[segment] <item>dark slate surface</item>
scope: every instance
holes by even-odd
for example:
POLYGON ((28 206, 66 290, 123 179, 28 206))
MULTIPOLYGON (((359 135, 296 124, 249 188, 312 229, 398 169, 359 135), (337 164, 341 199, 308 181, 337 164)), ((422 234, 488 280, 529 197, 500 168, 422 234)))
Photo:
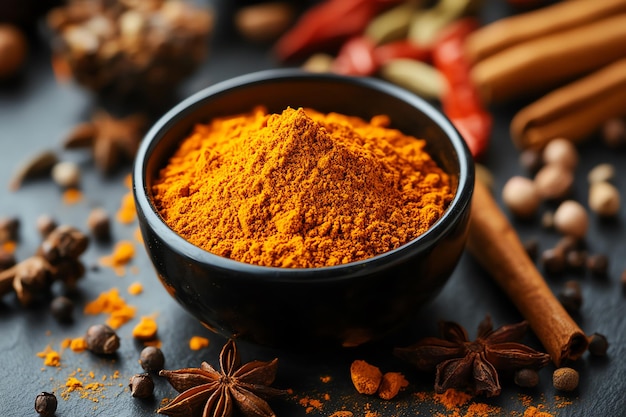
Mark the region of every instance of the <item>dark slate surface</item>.
MULTIPOLYGON (((357 416, 453 415, 455 410, 447 410, 429 398, 420 400, 415 393, 432 391, 433 375, 419 374, 390 354, 391 347, 410 343, 425 335, 435 335, 437 319, 459 321, 474 338, 476 325, 487 314, 491 314, 496 326, 521 320, 519 313, 469 255, 465 255, 441 295, 415 317, 409 332, 369 346, 335 352, 288 352, 239 342, 243 360, 280 358, 276 387, 293 389, 293 396, 271 402, 278 416, 328 416, 339 410, 351 411, 357 416), (364 359, 386 371, 403 372, 412 385, 392 402, 357 394, 349 379, 349 364, 356 359, 364 359)), ((130 166, 110 178, 103 178, 93 167, 87 153, 62 151, 59 143, 72 125, 86 119, 97 104, 94 97, 74 85, 55 84, 46 45, 35 42, 24 76, 0 87, 0 216, 18 216, 22 222, 17 256, 20 260, 32 254, 39 242, 34 220, 41 214, 51 214, 62 223, 68 223, 84 229, 89 208, 101 206, 114 214, 127 190, 122 182, 130 166), (71 206, 62 202, 60 189, 49 180, 30 181, 17 192, 8 192, 7 182, 19 164, 41 149, 56 149, 64 159, 77 161, 83 167, 82 202, 71 206)), ((115 357, 107 358, 64 350, 60 368, 44 367, 36 354, 49 345, 59 350, 62 339, 81 336, 89 325, 103 321, 105 317, 77 314, 74 323, 59 325, 48 313, 47 305, 24 309, 13 296, 4 296, 0 302, 0 414, 4 416, 34 416, 33 401, 39 391, 54 391, 60 396, 67 378, 79 368, 88 383, 90 370, 99 381, 106 376, 103 392, 82 397, 78 391, 70 394, 68 399, 59 399, 58 416, 151 416, 164 398, 172 398, 176 393, 158 377, 153 400, 133 400, 126 387, 129 376, 142 371, 137 362, 141 347, 130 334, 137 318, 119 330, 123 345, 115 357)), ((530 392, 515 387, 508 376, 502 376, 503 392, 499 398, 478 401, 501 407, 500 415, 520 416, 529 405, 543 405, 545 410, 559 416, 615 416, 624 414, 624 381, 626 377, 624 318, 626 305, 619 278, 626 266, 625 207, 615 221, 602 222, 592 217, 588 241, 591 251, 610 255, 609 278, 600 281, 587 274, 548 279, 550 286, 557 292, 566 279, 580 279, 585 300, 577 320, 586 333, 600 332, 607 335, 611 344, 607 359, 585 357, 573 365, 581 372, 580 388, 572 394, 557 393, 551 385, 552 364, 540 372, 541 385, 530 392)), ((79 309, 101 292, 117 286, 128 303, 137 307, 137 317, 156 313, 167 369, 199 365, 204 360, 216 365, 223 338, 209 332, 170 298, 156 278, 143 249, 137 243, 137 254, 125 276, 120 278, 109 268, 88 271, 74 296, 79 309), (186 341, 195 334, 210 338, 210 348, 191 352, 186 341), (135 280, 144 284, 144 293, 138 296, 127 295, 126 289, 135 280)), ((225 27, 219 26, 209 61, 182 87, 181 97, 205 86, 244 73, 276 66, 268 50, 241 43, 225 27)), ((508 134, 508 121, 519 105, 512 104, 492 109, 496 118, 491 147, 484 162, 495 175, 496 196, 508 177, 523 173, 508 134)), ((587 196, 586 172, 598 163, 612 162, 618 169, 616 184, 623 194, 626 190, 625 152, 607 150, 596 137, 581 146, 581 162, 576 174, 575 197, 584 202, 587 196)), ((539 237, 544 250, 559 239, 554 232, 542 230, 538 222, 513 222, 522 238, 539 237)), ((111 246, 92 244, 82 259, 89 267, 111 251, 111 246)), ((135 225, 113 223, 114 240, 134 240, 135 225)), ((540 344, 530 334, 526 342, 540 349, 540 344)), ((484 18, 490 20, 503 10, 494 10, 484 18)))

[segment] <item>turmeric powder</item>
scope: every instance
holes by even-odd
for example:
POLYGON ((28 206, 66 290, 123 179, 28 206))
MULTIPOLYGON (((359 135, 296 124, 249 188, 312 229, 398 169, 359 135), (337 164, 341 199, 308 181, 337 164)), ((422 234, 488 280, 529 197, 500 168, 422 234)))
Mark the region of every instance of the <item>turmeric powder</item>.
POLYGON ((425 150, 426 141, 409 136, 389 127, 390 119, 384 115, 375 116, 368 122, 360 118, 334 113, 323 114, 312 109, 288 108, 279 114, 268 114, 264 108, 257 108, 249 113, 215 119, 209 123, 197 125, 191 135, 183 141, 156 178, 152 190, 154 204, 165 222, 186 240, 214 254, 248 263, 266 266, 305 268, 337 265, 369 258, 397 248, 422 234, 440 218, 454 196, 450 179, 425 150))

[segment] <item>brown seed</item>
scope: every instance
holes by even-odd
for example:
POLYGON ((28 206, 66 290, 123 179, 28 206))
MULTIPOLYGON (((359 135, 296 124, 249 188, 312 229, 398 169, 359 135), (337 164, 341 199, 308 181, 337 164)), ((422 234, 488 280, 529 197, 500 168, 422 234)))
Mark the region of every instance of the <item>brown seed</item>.
POLYGON ((295 17, 295 11, 293 5, 287 2, 281 1, 265 2, 240 8, 236 13, 234 19, 236 28, 243 37, 248 40, 255 43, 261 43, 270 42, 276 39, 289 28, 295 17))
POLYGON ((563 367, 555 370, 553 374, 553 385, 557 390, 564 391, 571 391, 575 390, 578 386, 579 380, 579 373, 575 370, 571 368, 567 367, 563 367))
POLYGON ((41 236, 45 238, 58 226, 54 218, 49 215, 44 214, 38 217, 36 223, 37 229, 41 236))
POLYGON ((590 170, 587 176, 587 179, 590 184, 603 181, 606 182, 611 181, 615 176, 615 170, 614 166, 608 163, 604 163, 596 166, 590 170))
POLYGON ((579 312, 583 302, 582 290, 579 281, 571 280, 566 282, 564 286, 557 297, 566 310, 571 313, 575 313, 579 312))
POLYGON ((589 191, 588 204, 590 209, 595 213, 603 217, 614 217, 620 212, 620 194, 618 189, 613 185, 607 182, 599 181, 591 184, 589 191))
POLYGON ((543 199, 556 201, 565 199, 570 194, 574 181, 574 175, 572 171, 559 164, 552 163, 544 166, 538 171, 534 178, 535 185, 539 194, 543 199))
POLYGON ((54 415, 57 409, 58 403, 56 396, 53 393, 43 392, 38 394, 36 398, 34 407, 36 412, 42 417, 50 417, 54 415))
POLYGON ((165 360, 163 353, 160 349, 154 346, 147 346, 141 351, 139 361, 140 364, 143 369, 148 372, 157 372, 163 369, 165 360))
POLYGON ((519 386, 525 388, 529 388, 536 387, 539 383, 539 375, 537 371, 538 370, 525 368, 516 371, 514 375, 514 383, 519 386))
POLYGON ((536 212, 541 202, 541 200, 534 182, 530 179, 520 176, 513 176, 507 181, 502 190, 502 198, 504 203, 514 216, 526 218, 533 216, 536 212))
POLYGON ((530 174, 535 175, 543 165, 541 154, 537 150, 533 149, 525 149, 520 153, 519 158, 519 162, 522 167, 530 174))
POLYGON ((552 275, 557 275, 563 273, 565 269, 566 264, 565 259, 565 255, 563 249, 558 247, 548 249, 544 250, 541 255, 541 261, 544 270, 547 274, 552 275))
POLYGON ((45 151, 35 155, 21 164, 17 169, 9 183, 10 189, 14 191, 20 188, 24 181, 39 176, 49 174, 51 169, 58 161, 56 154, 51 151, 45 151))
POLYGON ((589 343, 588 345, 588 349, 591 355, 601 357, 606 356, 609 344, 608 343, 606 336, 598 333, 593 333, 588 339, 589 343))
POLYGON ((154 387, 154 383, 152 377, 146 373, 141 374, 136 374, 129 378, 129 387, 131 395, 136 398, 146 398, 150 397, 153 393, 154 387))
POLYGON ((588 257, 587 262, 587 267, 591 273, 591 275, 597 278, 606 278, 608 273, 609 261, 608 256, 601 254, 595 254, 588 257))
POLYGON ((15 217, 5 217, 0 219, 0 243, 3 243, 11 241, 17 241, 19 233, 20 226, 20 222, 19 218, 15 217))
POLYGON ((606 121, 603 126, 603 140, 605 144, 609 147, 614 149, 619 148, 626 145, 626 125, 625 121, 619 118, 613 118, 606 121))
POLYGON ((566 200, 561 203, 554 214, 554 226, 556 230, 565 235, 569 235, 578 238, 583 238, 587 232, 589 223, 587 211, 581 204, 574 200, 566 200))
POLYGON ((94 208, 90 213, 87 220, 88 227, 91 233, 97 241, 105 241, 111 239, 110 224, 110 217, 108 213, 102 208, 94 208))
POLYGON ((14 254, 5 250, 1 247, 0 248, 0 271, 2 271, 8 269, 12 267, 16 264, 16 259, 14 254))
POLYGON ((27 55, 28 46, 26 38, 19 28, 10 24, 0 24, 0 78, 7 78, 16 74, 22 66, 27 55))
POLYGON ((581 271, 585 269, 586 265, 587 253, 583 250, 571 250, 566 252, 566 264, 567 268, 573 271, 581 271))
POLYGON ((539 244, 538 240, 533 238, 534 239, 529 239, 524 242, 523 244, 526 252, 531 259, 535 259, 537 256, 539 248, 539 244))
POLYGON ((64 296, 57 296, 51 301, 50 308, 51 313, 56 320, 64 323, 71 322, 74 308, 74 304, 72 300, 64 296))
POLYGON ((574 170, 578 163, 578 152, 572 141, 562 138, 555 138, 548 143, 543 150, 542 155, 543 162, 546 164, 559 164, 570 170, 574 170))
POLYGON ((87 349, 97 354, 114 354, 119 348, 120 344, 120 340, 118 336, 112 328, 103 324, 97 324, 89 327, 84 337, 87 345, 87 349))

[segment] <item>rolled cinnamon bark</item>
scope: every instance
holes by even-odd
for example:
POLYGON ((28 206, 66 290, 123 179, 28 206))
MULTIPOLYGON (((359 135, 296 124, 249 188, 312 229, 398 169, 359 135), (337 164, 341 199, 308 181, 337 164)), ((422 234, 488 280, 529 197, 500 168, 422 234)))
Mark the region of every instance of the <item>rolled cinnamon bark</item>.
POLYGON ((538 38, 510 47, 475 64, 471 70, 471 76, 480 92, 481 96, 485 102, 503 101, 528 95, 542 93, 593 71, 626 56, 626 12, 616 16, 606 18, 581 26, 538 38))
POLYGON ((472 203, 468 244, 468 249, 474 257, 490 274, 512 301, 527 321, 533 331, 539 339, 557 367, 562 365, 565 361, 578 359, 585 351, 588 343, 585 335, 556 298, 528 255, 515 231, 493 198, 486 186, 477 180, 472 203))
POLYGON ((542 149, 552 138, 563 137, 578 142, 590 137, 592 133, 601 127, 602 123, 611 118, 626 116, 626 57, 597 71, 592 74, 553 91, 531 104, 523 108, 513 117, 510 127, 511 136, 515 145, 521 149, 531 148, 542 149))
POLYGON ((606 17, 626 12, 626 0, 603 0, 597 1, 581 0, 560 2, 532 11, 501 19, 489 24, 469 35, 465 47, 466 56, 471 61, 476 62, 514 45, 557 32, 581 26, 606 17))

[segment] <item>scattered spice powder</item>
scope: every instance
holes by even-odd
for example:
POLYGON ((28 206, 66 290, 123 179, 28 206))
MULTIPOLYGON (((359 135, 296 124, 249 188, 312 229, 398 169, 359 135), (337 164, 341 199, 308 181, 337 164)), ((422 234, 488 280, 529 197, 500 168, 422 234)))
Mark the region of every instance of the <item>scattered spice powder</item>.
POLYGON ((136 241, 142 244, 144 243, 143 234, 142 236, 141 230, 138 226, 137 228, 135 228, 133 235, 136 241))
POLYGON ((3 251, 9 254, 14 254, 17 247, 17 243, 14 241, 10 240, 10 241, 3 242, 1 246, 3 251))
POLYGON ((150 316, 142 316, 139 323, 133 328, 132 335, 135 338, 143 341, 150 340, 155 340, 158 329, 158 326, 154 317, 150 316))
POLYGON ((378 389, 378 395, 381 399, 390 400, 394 398, 398 393, 409 385, 409 383, 404 376, 404 375, 398 372, 388 372, 383 375, 380 385, 378 389))
POLYGON ((329 417, 353 417, 353 413, 349 411, 343 410, 339 411, 337 411, 330 415, 329 417))
POLYGON ((463 406, 469 402, 473 398, 470 394, 454 389, 447 389, 444 393, 440 394, 434 394, 434 400, 443 405, 449 410, 451 410, 463 406))
POLYGON ((330 376, 321 376, 320 379, 321 382, 324 383, 329 383, 332 379, 332 377, 330 376))
POLYGON ((59 367, 61 360, 61 355, 57 351, 53 350, 51 346, 48 344, 44 350, 36 354, 38 357, 43 358, 43 365, 51 367, 59 367))
POLYGON ((524 412, 523 417, 554 417, 554 415, 548 412, 542 411, 537 407, 533 406, 529 406, 524 412))
POLYGON ((378 391, 383 375, 379 368, 370 364, 363 360, 356 360, 352 362, 350 369, 350 375, 354 386, 359 393, 369 395, 375 394, 378 391))
POLYGON ((72 351, 77 353, 85 351, 87 349, 87 345, 86 341, 83 337, 79 337, 71 340, 70 346, 69 346, 72 351))
POLYGON ((116 244, 111 255, 100 257, 100 265, 110 267, 114 269, 115 273, 119 276, 125 275, 125 267, 133 258, 135 254, 135 248, 133 243, 126 240, 122 240, 116 244))
POLYGON ((142 293, 143 291, 143 286, 142 284, 138 282, 134 282, 129 286, 127 290, 129 294, 134 295, 138 295, 142 293))
POLYGON ((113 288, 106 292, 103 292, 94 300, 88 303, 84 308, 84 313, 93 315, 105 313, 109 314, 109 318, 105 321, 111 328, 116 329, 135 317, 136 307, 126 304, 125 300, 120 296, 118 288, 113 288))
POLYGON ((116 218, 120 223, 125 224, 129 224, 133 222, 136 218, 136 209, 134 200, 132 192, 127 192, 122 198, 120 206, 116 214, 116 218))
POLYGON ((209 346, 209 339, 199 336, 192 336, 189 341, 189 348, 192 350, 199 350, 205 348, 209 346))
POLYGON ((75 204, 79 202, 83 199, 83 195, 81 191, 75 188, 69 188, 65 190, 64 191, 62 197, 64 203, 68 205, 70 205, 75 204))
POLYGON ((322 401, 321 400, 309 397, 303 397, 298 400, 298 401, 301 406, 305 407, 305 411, 308 415, 309 414, 314 411, 321 411, 324 405, 322 401))

